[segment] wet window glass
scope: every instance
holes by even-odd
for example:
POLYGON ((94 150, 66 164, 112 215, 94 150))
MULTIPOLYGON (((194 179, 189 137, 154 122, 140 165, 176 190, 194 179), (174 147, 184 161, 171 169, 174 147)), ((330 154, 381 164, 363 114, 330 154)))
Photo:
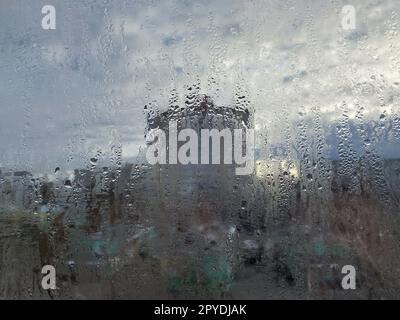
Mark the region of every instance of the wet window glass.
POLYGON ((0 4, 0 299, 400 299, 400 53, 400 8, 397 0, 313 1, 309 0, 133 1, 84 0, 13 1, 1 0, 0 4))

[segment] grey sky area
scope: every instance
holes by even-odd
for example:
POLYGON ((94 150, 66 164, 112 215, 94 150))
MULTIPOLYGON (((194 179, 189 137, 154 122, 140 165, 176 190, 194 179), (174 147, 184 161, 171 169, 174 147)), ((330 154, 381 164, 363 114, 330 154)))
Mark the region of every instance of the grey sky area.
POLYGON ((282 124, 288 122, 291 139, 295 141, 298 121, 302 121, 313 127, 316 112, 321 121, 326 153, 337 158, 337 124, 345 119, 350 131, 350 145, 356 151, 363 142, 357 130, 357 114, 362 106, 362 119, 376 151, 384 157, 400 157, 399 140, 388 134, 399 114, 400 35, 396 31, 400 22, 400 4, 398 0, 321 1, 309 0, 279 0, 247 1, 243 0, 191 1, 15 0, 0 0, 0 167, 52 173, 57 166, 65 170, 87 166, 90 158, 97 157, 101 163, 115 162, 121 152, 123 161, 132 161, 144 145, 145 105, 154 110, 166 108, 174 88, 182 105, 189 87, 199 82, 198 93, 211 95, 219 105, 235 104, 235 95, 246 95, 255 113, 255 124, 260 136, 266 136, 270 147, 282 144, 287 135, 282 124), (49 3, 56 8, 56 30, 43 30, 41 8, 49 3), (356 30, 342 30, 342 6, 352 4, 356 10, 356 30))

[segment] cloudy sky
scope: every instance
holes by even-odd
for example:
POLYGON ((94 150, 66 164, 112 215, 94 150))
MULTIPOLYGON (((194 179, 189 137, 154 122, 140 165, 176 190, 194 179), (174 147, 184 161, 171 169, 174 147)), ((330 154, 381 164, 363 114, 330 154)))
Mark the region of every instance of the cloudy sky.
MULTIPOLYGON (((87 166, 90 158, 97 157, 101 163, 115 162, 121 153, 123 161, 132 161, 144 143, 145 105, 154 110, 167 108, 171 93, 175 89, 182 104, 189 87, 199 84, 198 92, 211 95, 218 104, 235 104, 235 95, 245 95, 254 111, 257 130, 267 138, 270 145, 280 144, 288 135, 295 140, 298 121, 305 121, 310 127, 320 118, 326 151, 334 156, 337 149, 337 122, 346 121, 354 148, 363 143, 352 123, 363 120, 375 149, 385 157, 400 157, 398 136, 391 134, 400 128, 390 125, 398 119, 400 79, 400 36, 398 32, 400 20, 399 0, 259 0, 178 1, 38 0, 0 0, 0 167, 50 173, 57 167, 68 169, 87 166), (43 30, 41 8, 48 3, 56 8, 56 30, 43 30), (343 5, 353 5, 356 10, 356 30, 344 30, 341 23, 343 5)), ((310 135, 319 133, 308 130, 310 135)))

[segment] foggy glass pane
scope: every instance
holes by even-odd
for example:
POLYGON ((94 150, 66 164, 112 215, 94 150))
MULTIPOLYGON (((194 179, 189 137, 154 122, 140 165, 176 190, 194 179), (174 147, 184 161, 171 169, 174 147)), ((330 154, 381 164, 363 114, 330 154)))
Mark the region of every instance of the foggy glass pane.
POLYGON ((0 1, 0 299, 400 299, 400 33, 400 7, 397 0, 313 1, 309 0, 133 1, 73 0, 25 1, 0 1))

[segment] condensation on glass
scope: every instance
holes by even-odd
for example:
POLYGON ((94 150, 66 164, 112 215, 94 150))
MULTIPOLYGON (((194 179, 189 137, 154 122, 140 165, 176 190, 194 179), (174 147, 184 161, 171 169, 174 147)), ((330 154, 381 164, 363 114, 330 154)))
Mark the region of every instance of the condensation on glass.
POLYGON ((397 0, 354 0, 354 26, 346 20, 345 2, 300 0, 260 1, 50 1, 56 10, 57 24, 53 31, 41 28, 41 1, 17 1, 0 3, 0 289, 1 299, 141 299, 145 298, 270 299, 400 299, 400 211, 400 34, 400 9, 397 0), (168 133, 170 121, 176 121, 179 129, 255 129, 254 173, 242 176, 235 174, 235 164, 148 164, 149 133, 158 128, 168 133), (45 290, 41 284, 45 265, 55 266, 57 289, 45 290), (356 269, 356 290, 344 290, 342 268, 348 264, 356 269))

